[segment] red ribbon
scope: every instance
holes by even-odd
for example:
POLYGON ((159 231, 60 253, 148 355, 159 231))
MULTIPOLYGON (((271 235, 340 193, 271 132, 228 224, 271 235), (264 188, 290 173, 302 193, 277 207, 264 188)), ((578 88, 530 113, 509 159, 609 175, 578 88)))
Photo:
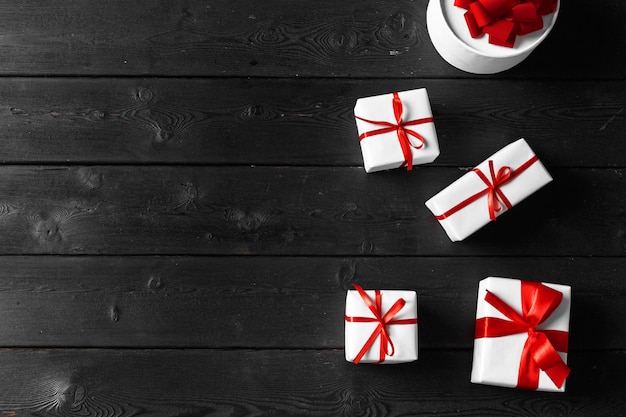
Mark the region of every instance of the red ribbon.
POLYGON ((488 204, 489 216, 491 220, 495 220, 498 212, 503 208, 501 202, 509 209, 513 206, 500 188, 502 186, 515 178, 539 160, 537 156, 532 157, 518 168, 514 170, 507 166, 503 166, 496 172, 494 166, 494 161, 488 160, 490 179, 478 168, 472 169, 486 185, 487 187, 479 192, 469 197, 442 214, 435 216, 437 220, 442 220, 452 215, 485 195, 488 195, 488 204))
POLYGON ((556 330, 540 330, 536 328, 547 319, 555 311, 562 301, 563 293, 539 283, 526 281, 521 281, 521 291, 522 311, 521 315, 501 299, 491 292, 487 291, 485 300, 508 318, 509 320, 492 317, 484 317, 476 320, 475 338, 498 337, 524 333, 528 334, 521 356, 517 387, 524 389, 536 390, 539 382, 539 370, 543 370, 559 389, 571 371, 557 352, 568 352, 568 332, 556 330))
POLYGON ((513 47, 517 36, 522 36, 544 28, 542 16, 550 14, 556 10, 557 0, 455 0, 454 5, 468 10, 464 15, 471 37, 476 38, 489 34, 489 43, 507 47, 513 47))
POLYGON ((413 130, 405 128, 407 126, 412 126, 420 124, 433 122, 433 118, 429 117, 408 121, 402 121, 403 107, 402 101, 399 97, 397 92, 394 92, 392 102, 396 123, 381 121, 375 121, 355 116, 358 119, 375 125, 384 126, 383 128, 363 133, 359 137, 360 140, 373 136, 392 132, 396 131, 397 135, 404 157, 404 161, 400 167, 406 166, 407 170, 411 170, 413 165, 412 159, 412 152, 411 148, 417 149, 421 149, 425 143, 425 139, 420 134, 413 130), (419 145, 413 145, 408 137, 409 134, 419 140, 419 145))
POLYGON ((417 324, 417 318, 409 319, 393 319, 402 309, 406 303, 404 299, 399 298, 385 314, 382 313, 382 296, 380 290, 375 290, 375 301, 371 300, 362 287, 354 283, 353 285, 367 306, 373 314, 375 318, 367 317, 359 317, 345 316, 345 320, 349 322, 361 323, 368 322, 377 322, 378 324, 354 360, 355 365, 359 363, 368 350, 369 351, 378 337, 380 337, 380 350, 378 363, 383 362, 386 356, 393 356, 396 352, 392 341, 387 331, 387 325, 394 325, 417 324))

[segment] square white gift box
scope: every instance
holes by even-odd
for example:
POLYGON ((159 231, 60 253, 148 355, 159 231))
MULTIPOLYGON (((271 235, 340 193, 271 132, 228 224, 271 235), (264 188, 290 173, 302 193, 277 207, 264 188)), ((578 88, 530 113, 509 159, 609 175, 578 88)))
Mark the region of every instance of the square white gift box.
POLYGON ((475 383, 533 390, 563 392, 565 388, 565 380, 570 371, 567 365, 567 358, 571 297, 571 287, 564 285, 526 281, 517 279, 494 277, 488 277, 479 283, 471 383, 475 383))
POLYGON ((355 290, 348 290, 346 298, 345 321, 345 356, 347 361, 357 363, 375 363, 390 364, 414 361, 418 359, 417 306, 417 295, 415 291, 401 290, 364 290, 354 283, 355 290))
POLYGON ((541 27, 536 27, 536 22, 528 23, 528 7, 532 9, 536 2, 512 2, 492 0, 485 2, 468 0, 457 2, 468 6, 472 3, 477 3, 467 8, 455 6, 455 0, 430 0, 427 9, 427 27, 432 43, 439 54, 449 63, 457 68, 467 72, 481 74, 492 74, 509 69, 526 59, 537 46, 548 36, 556 21, 561 1, 551 0, 541 1, 539 8, 534 11, 541 27), (503 42, 490 39, 493 28, 478 28, 474 18, 470 18, 473 24, 469 25, 465 14, 474 14, 479 11, 492 24, 499 26, 511 25, 508 29, 517 29, 514 16, 519 16, 518 21, 522 28, 532 27, 532 32, 515 37, 512 47, 502 46, 503 42), (473 37, 469 26, 475 31, 484 32, 483 36, 473 37), (498 9, 497 12, 490 11, 489 8, 498 9))
POLYGON ((552 177, 524 139, 519 139, 503 148, 430 199, 425 204, 436 217, 452 241, 461 241, 529 196, 548 183, 552 181, 552 177))
POLYGON ((364 163, 365 171, 369 173, 377 171, 406 167, 409 171, 413 165, 429 163, 435 160, 440 153, 438 141, 428 95, 425 88, 410 90, 357 99, 354 111, 364 163))

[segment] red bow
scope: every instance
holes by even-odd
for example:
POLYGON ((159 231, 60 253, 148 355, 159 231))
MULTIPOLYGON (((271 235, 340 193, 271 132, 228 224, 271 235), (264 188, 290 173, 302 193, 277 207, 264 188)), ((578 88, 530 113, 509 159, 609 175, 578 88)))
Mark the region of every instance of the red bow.
POLYGON ((556 10, 557 0, 455 0, 454 5, 468 10, 464 16, 472 38, 482 37, 485 33, 489 35, 489 42, 493 44, 508 47, 513 47, 517 36, 522 36, 543 28, 543 16, 552 13, 556 10))
POLYGON ((495 221, 496 217, 496 213, 500 211, 502 207, 501 208, 500 199, 509 209, 512 206, 510 202, 501 190, 500 187, 511 179, 512 173, 510 167, 506 166, 500 168, 497 173, 495 173, 493 161, 489 160, 488 162, 491 181, 487 178, 483 172, 476 168, 472 169, 487 186, 488 204, 490 219, 495 221))
POLYGON ((500 188, 502 186, 512 180, 535 163, 539 159, 535 154, 531 158, 518 168, 514 170, 507 166, 501 167, 496 174, 493 161, 489 159, 488 163, 491 180, 478 168, 472 169, 487 186, 485 189, 467 198, 441 215, 435 215, 436 219, 443 220, 487 194, 488 198, 488 207, 490 219, 495 221, 496 215, 502 208, 500 201, 508 208, 513 207, 500 188))
POLYGON ((522 311, 521 315, 493 293, 487 291, 485 300, 508 318, 509 320, 492 317, 484 317, 476 320, 475 338, 492 337, 498 337, 524 333, 528 334, 521 356, 517 387, 525 389, 536 390, 539 382, 539 369, 543 370, 559 389, 569 374, 570 369, 561 358, 557 351, 568 352, 568 332, 556 330, 540 330, 536 328, 542 323, 555 311, 562 301, 563 294, 540 283, 525 281, 521 281, 521 291, 522 311))
POLYGON ((387 331, 386 326, 400 324, 417 324, 417 318, 394 320, 393 319, 402 309, 406 303, 404 299, 399 298, 383 316, 382 311, 382 296, 380 290, 375 290, 375 301, 372 301, 363 289, 358 284, 352 284, 357 291, 374 316, 374 318, 368 317, 357 317, 345 316, 345 320, 349 322, 378 322, 377 326, 354 360, 355 365, 359 363, 365 354, 373 345, 376 339, 380 336, 380 351, 378 363, 384 362, 385 356, 393 356, 396 352, 392 341, 387 331))
POLYGON ((402 101, 399 97, 397 92, 393 92, 393 107, 396 123, 392 123, 384 121, 374 121, 355 116, 358 119, 375 125, 386 126, 383 128, 363 133, 359 137, 360 140, 377 135, 396 131, 398 138, 404 157, 404 161, 400 167, 406 166, 407 170, 411 170, 413 165, 411 148, 420 149, 424 146, 425 140, 420 134, 413 130, 407 129, 406 126, 411 126, 426 123, 433 122, 433 118, 429 117, 410 121, 402 121, 403 107, 402 101), (419 140, 419 145, 413 145, 408 137, 409 134, 419 140))

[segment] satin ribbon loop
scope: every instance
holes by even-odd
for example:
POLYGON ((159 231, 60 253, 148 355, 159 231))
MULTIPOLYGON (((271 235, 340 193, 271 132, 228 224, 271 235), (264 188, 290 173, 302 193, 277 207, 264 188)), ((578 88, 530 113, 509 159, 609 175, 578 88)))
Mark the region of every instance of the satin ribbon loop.
POLYGON ((523 36, 543 28, 543 16, 553 13, 556 9, 557 0, 455 0, 454 4, 468 11, 464 15, 470 35, 474 38, 479 38, 485 34, 489 35, 489 43, 500 46, 513 47, 517 36, 523 36))
POLYGON ((557 351, 567 352, 567 332, 554 330, 540 330, 536 328, 551 316, 560 304, 564 295, 558 291, 539 283, 527 281, 521 281, 521 290, 522 310, 521 314, 493 293, 487 290, 484 300, 510 320, 491 317, 485 317, 477 319, 476 324, 475 338, 492 337, 500 337, 523 333, 528 335, 521 355, 517 387, 534 390, 538 388, 539 376, 539 370, 543 370, 559 389, 571 371, 557 351))
POLYGON ((395 123, 371 120, 356 116, 355 118, 374 125, 383 126, 383 128, 363 133, 359 136, 360 140, 377 135, 393 132, 395 131, 403 154, 403 162, 400 167, 406 166, 407 170, 412 170, 413 164, 413 156, 412 149, 421 149, 425 144, 425 139, 422 135, 406 126, 413 126, 421 124, 433 122, 433 118, 429 117, 407 121, 402 120, 404 110, 402 102, 397 92, 394 92, 392 102, 395 120, 395 123), (416 143, 411 140, 411 137, 416 139, 416 143))
POLYGON ((353 363, 358 364, 364 356, 372 347, 375 341, 380 337, 379 360, 377 363, 383 362, 386 356, 393 356, 395 353, 395 347, 387 329, 387 325, 396 325, 417 324, 417 318, 413 319, 393 319, 403 309, 406 304, 405 300, 399 297, 383 316, 382 309, 382 295, 380 290, 375 290, 375 298, 374 302, 358 284, 353 284, 359 295, 374 317, 361 317, 345 316, 345 321, 358 323, 375 322, 378 324, 361 349, 355 358, 353 363))
POLYGON ((510 9, 506 14, 506 20, 512 20, 518 22, 522 22, 531 23, 535 21, 537 17, 537 9, 535 5, 531 3, 521 3, 510 9))
POLYGON ((496 174, 493 161, 489 159, 488 163, 491 180, 486 177, 484 173, 477 168, 472 169, 487 186, 488 207, 490 220, 496 220, 496 213, 500 212, 502 208, 500 201, 509 209, 513 206, 501 190, 500 187, 512 179, 513 173, 510 167, 506 166, 499 169, 496 174))
POLYGON ((403 106, 402 102, 397 92, 395 92, 391 95, 393 95, 392 101, 395 119, 396 119, 396 123, 399 127, 400 126, 402 122, 403 106))

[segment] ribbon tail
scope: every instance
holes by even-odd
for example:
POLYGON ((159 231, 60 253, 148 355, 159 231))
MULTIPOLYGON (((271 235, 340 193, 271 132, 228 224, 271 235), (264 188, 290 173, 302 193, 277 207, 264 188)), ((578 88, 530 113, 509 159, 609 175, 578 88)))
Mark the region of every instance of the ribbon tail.
POLYGON ((379 362, 376 363, 382 363, 385 359, 386 356, 393 356, 395 353, 395 348, 391 339, 386 332, 381 335, 380 345, 379 362))
POLYGON ((495 221, 497 217, 496 213, 500 211, 501 207, 493 189, 490 189, 488 195, 488 209, 490 220, 495 221))
POLYGON ((566 379, 570 373, 570 368, 566 365, 561 357, 550 342, 545 334, 538 332, 536 335, 532 357, 537 364, 539 368, 545 372, 558 388, 561 388, 566 379))
POLYGON ((541 332, 534 332, 529 335, 524 347, 518 375, 518 387, 528 389, 536 390, 539 382, 539 370, 544 371, 557 388, 561 388, 570 373, 570 369, 566 364, 550 342, 545 334, 541 332))
MULTIPOLYGON (((379 324, 378 326, 370 336, 357 355, 354 360, 354 364, 358 364, 373 345, 375 341, 382 332, 382 325, 379 324)), ((384 356, 381 359, 381 363, 383 359, 384 361, 384 356)), ((382 347, 382 340, 381 345, 382 347)))
POLYGON ((539 380, 540 368, 537 363, 533 358, 532 350, 533 348, 533 343, 530 336, 526 341, 523 349, 518 372, 518 379, 517 388, 531 390, 535 390, 538 388, 539 380))
POLYGON ((550 378, 558 388, 562 387, 566 379, 569 375, 571 371, 567 365, 561 361, 559 361, 552 366, 543 370, 550 378))
POLYGON ((406 166, 407 170, 408 171, 412 170, 413 164, 413 157, 411 149, 411 145, 406 133, 403 128, 399 128, 397 131, 398 138, 400 143, 404 159, 402 166, 406 166))

